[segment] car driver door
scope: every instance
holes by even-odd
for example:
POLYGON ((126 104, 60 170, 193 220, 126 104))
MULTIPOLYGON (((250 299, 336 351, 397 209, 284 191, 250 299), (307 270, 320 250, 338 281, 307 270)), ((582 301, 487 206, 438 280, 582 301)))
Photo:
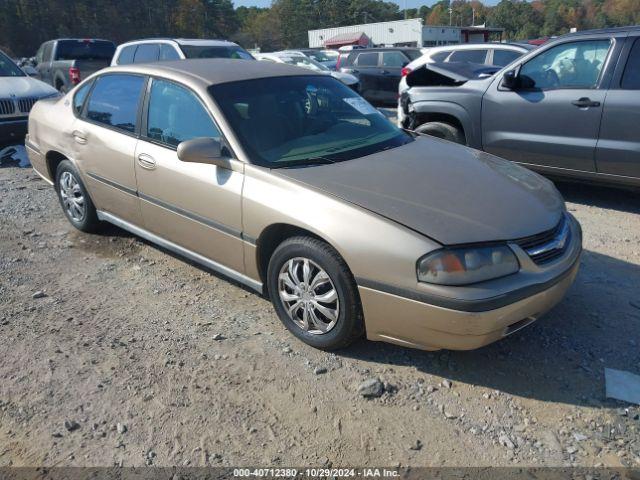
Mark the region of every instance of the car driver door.
POLYGON ((244 270, 242 238, 241 196, 244 177, 242 163, 234 159, 229 160, 230 169, 202 163, 187 163, 178 159, 177 148, 181 142, 195 138, 210 137, 221 139, 221 133, 204 103, 196 93, 183 85, 163 79, 153 78, 148 88, 146 105, 143 114, 141 136, 136 153, 136 176, 144 225, 147 230, 179 246, 224 266, 240 272, 244 270))
POLYGON ((485 151, 501 156, 510 160, 527 164, 584 171, 595 171, 595 150, 606 91, 603 80, 606 62, 613 43, 608 37, 582 40, 571 40, 544 50, 521 66, 516 77, 516 84, 508 87, 502 75, 498 76, 483 97, 482 114, 483 147, 485 151))

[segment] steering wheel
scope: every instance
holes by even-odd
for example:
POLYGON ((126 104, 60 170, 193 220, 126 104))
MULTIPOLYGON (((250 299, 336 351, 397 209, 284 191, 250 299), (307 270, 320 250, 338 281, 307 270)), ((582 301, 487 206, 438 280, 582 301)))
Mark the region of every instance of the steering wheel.
POLYGON ((309 116, 316 116, 318 108, 317 100, 315 97, 315 95, 308 91, 306 93, 306 98, 304 101, 304 107, 305 113, 309 116))

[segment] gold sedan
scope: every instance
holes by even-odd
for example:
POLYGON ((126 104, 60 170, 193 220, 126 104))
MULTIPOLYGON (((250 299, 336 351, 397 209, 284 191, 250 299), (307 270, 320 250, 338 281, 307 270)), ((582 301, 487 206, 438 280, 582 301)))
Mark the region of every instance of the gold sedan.
POLYGON ((529 324, 560 301, 576 276, 581 250, 581 230, 552 184, 538 175, 499 158, 438 139, 419 137, 398 129, 356 93, 333 78, 289 66, 250 61, 220 60, 185 61, 109 68, 90 77, 64 97, 37 102, 31 114, 26 144, 34 169, 56 188, 64 213, 75 228, 91 233, 107 221, 269 296, 283 324, 300 340, 324 350, 344 347, 359 337, 425 349, 473 349, 499 339, 529 324))

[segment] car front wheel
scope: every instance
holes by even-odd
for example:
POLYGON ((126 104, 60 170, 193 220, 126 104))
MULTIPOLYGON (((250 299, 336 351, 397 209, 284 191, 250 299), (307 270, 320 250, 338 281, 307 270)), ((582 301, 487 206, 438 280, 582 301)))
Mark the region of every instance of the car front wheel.
POLYGON ((364 331, 362 314, 358 292, 352 275, 344 261, 336 251, 325 243, 317 239, 308 237, 294 237, 283 242, 275 251, 270 260, 267 275, 267 284, 271 300, 281 321, 295 336, 311 346, 326 350, 344 348, 362 335, 364 331))
POLYGON ((428 135, 464 145, 466 141, 464 133, 457 127, 448 123, 432 121, 422 124, 415 129, 416 133, 428 135))

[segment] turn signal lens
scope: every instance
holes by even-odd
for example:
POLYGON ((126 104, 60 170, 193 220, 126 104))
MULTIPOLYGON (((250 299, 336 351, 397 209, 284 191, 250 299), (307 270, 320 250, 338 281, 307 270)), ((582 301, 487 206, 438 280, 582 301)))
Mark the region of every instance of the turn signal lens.
POLYGON ((520 267, 518 261, 512 250, 507 245, 498 245, 494 246, 443 249, 428 254, 418 261, 417 269, 418 281, 442 285, 466 285, 506 276, 518 272, 520 267))

